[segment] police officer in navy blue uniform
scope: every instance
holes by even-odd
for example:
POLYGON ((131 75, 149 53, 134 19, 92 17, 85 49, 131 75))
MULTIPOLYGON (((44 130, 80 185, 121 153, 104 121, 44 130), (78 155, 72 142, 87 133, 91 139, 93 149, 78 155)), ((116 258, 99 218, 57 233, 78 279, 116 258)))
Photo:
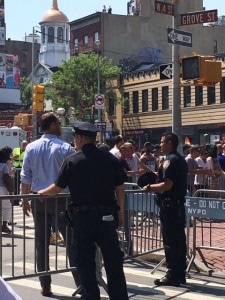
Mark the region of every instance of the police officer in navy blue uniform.
POLYGON ((72 206, 73 246, 75 257, 75 261, 80 277, 84 300, 100 300, 100 293, 96 277, 95 252, 97 244, 101 250, 103 256, 105 269, 107 275, 108 293, 111 300, 127 300, 128 296, 125 278, 123 268, 123 253, 120 249, 116 230, 117 226, 123 226, 124 189, 123 184, 126 180, 126 175, 117 158, 110 153, 104 150, 98 149, 95 144, 96 136, 98 130, 95 125, 84 122, 74 122, 74 134, 76 153, 71 155, 64 162, 60 170, 57 180, 54 184, 43 190, 39 191, 39 195, 52 195, 60 192, 64 187, 68 186, 70 190, 72 206))
POLYGON ((185 224, 185 209, 184 205, 187 188, 187 178, 188 168, 185 159, 177 152, 178 138, 176 134, 172 133, 162 134, 160 148, 161 146, 161 151, 164 156, 162 156, 161 164, 158 171, 158 182, 155 184, 150 184, 144 187, 144 189, 156 193, 156 201, 160 208, 160 213, 161 227, 164 247, 167 269, 166 275, 160 279, 155 279, 155 284, 159 286, 179 286, 186 283, 185 273, 186 271, 186 255, 187 249, 186 245, 185 224))

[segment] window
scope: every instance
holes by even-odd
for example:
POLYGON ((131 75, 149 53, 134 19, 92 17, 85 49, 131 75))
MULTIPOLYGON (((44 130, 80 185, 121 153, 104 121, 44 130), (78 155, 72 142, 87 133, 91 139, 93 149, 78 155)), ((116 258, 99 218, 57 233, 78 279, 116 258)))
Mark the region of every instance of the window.
MULTIPOLYGON (((37 51, 36 54, 36 59, 39 60, 39 51, 37 51)), ((35 55, 35 54, 34 53, 34 55, 35 55)))
POLYGON ((23 77, 27 76, 27 71, 26 67, 23 67, 22 70, 21 74, 23 75, 21 76, 25 76, 23 77))
POLYGON ((203 105, 203 87, 201 86, 196 86, 195 89, 195 106, 198 106, 203 105))
POLYGON ((66 29, 66 44, 70 43, 69 42, 68 36, 69 38, 69 32, 67 28, 66 29))
POLYGON ((215 104, 215 87, 207 87, 207 103, 208 105, 215 104))
POLYGON ((138 91, 133 91, 133 113, 138 113, 139 112, 138 105, 138 91))
POLYGON ((123 112, 124 114, 128 114, 129 112, 129 93, 127 92, 125 93, 124 94, 124 107, 123 112))
POLYGON ((41 30, 42 34, 41 32, 42 42, 43 43, 45 43, 46 32, 45 31, 45 27, 42 27, 41 30))
POLYGON ((63 28, 61 27, 60 26, 57 30, 57 42, 59 43, 63 43, 63 28))
POLYGON ((169 91, 168 86, 164 86, 166 87, 162 87, 162 110, 166 110, 169 109, 169 91))
POLYGON ((225 77, 222 77, 222 80, 220 84, 220 101, 221 103, 225 103, 225 77))
POLYGON ((95 47, 96 46, 95 43, 98 39, 99 41, 99 36, 98 32, 94 32, 93 37, 93 46, 95 47))
POLYGON ((158 110, 158 88, 153 88, 152 91, 152 111, 154 111, 158 110))
POLYGON ((84 36, 83 37, 83 45, 87 46, 88 44, 88 36, 86 35, 84 36))
POLYGON ((111 116, 115 115, 115 107, 114 103, 115 103, 114 95, 109 95, 109 103, 108 110, 109 116, 111 116))
POLYGON ((28 51, 25 49, 23 49, 22 52, 23 58, 26 58, 28 54, 28 51))
POLYGON ((146 89, 147 90, 142 90, 142 112, 147 112, 148 110, 148 90, 146 89))
POLYGON ((191 87, 189 86, 185 87, 183 89, 184 107, 190 107, 191 105, 191 87))
POLYGON ((48 43, 54 43, 54 28, 53 27, 49 27, 48 30, 48 43))
POLYGON ((74 41, 74 54, 77 54, 78 52, 78 38, 75 38, 74 41))

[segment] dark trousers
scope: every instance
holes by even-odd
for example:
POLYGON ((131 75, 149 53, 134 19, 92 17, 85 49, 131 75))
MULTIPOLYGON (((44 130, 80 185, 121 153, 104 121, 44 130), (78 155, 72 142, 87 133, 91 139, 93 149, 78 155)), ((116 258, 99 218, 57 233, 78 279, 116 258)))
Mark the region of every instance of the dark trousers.
POLYGON ((160 207, 160 214, 161 226, 163 241, 166 260, 167 269, 167 276, 175 279, 184 278, 186 269, 186 256, 187 248, 186 244, 185 225, 185 209, 183 204, 179 206, 167 207, 160 207))
MULTIPOLYGON (((32 212, 34 220, 35 232, 36 244, 37 266, 38 272, 45 271, 49 270, 49 250, 51 230, 52 221, 56 219, 57 214, 57 221, 58 228, 62 234, 68 250, 68 256, 71 267, 75 265, 74 261, 74 257, 72 249, 72 228, 68 227, 64 225, 59 217, 59 212, 65 209, 65 199, 60 199, 56 207, 56 200, 53 198, 49 199, 45 199, 43 203, 38 200, 32 200, 32 212), (68 228, 68 230, 65 229, 68 228)), ((51 275, 46 275, 44 276, 40 276, 39 279, 42 287, 51 285, 51 275)), ((76 286, 80 286, 80 282, 78 272, 77 270, 72 272, 76 286)))
POLYGON ((103 221, 101 216, 94 212, 77 212, 73 218, 73 248, 76 255, 75 260, 80 277, 85 300, 100 300, 100 293, 96 277, 96 263, 95 259, 96 245, 97 244, 101 250, 104 262, 104 266, 106 271, 108 288, 108 293, 111 300, 128 300, 127 288, 123 268, 123 253, 120 248, 117 234, 115 221, 103 221))

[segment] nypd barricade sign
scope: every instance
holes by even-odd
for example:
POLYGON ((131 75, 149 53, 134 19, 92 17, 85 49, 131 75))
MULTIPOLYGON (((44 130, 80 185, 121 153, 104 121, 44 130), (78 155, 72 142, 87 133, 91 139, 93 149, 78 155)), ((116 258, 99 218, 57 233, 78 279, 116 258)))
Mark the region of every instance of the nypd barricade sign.
POLYGON ((105 102, 105 98, 104 94, 95 94, 95 109, 104 109, 105 102))
POLYGON ((186 210, 186 214, 187 216, 200 217, 212 219, 223 220, 225 219, 225 199, 215 198, 194 197, 192 197, 186 196, 186 204, 185 202, 186 210))

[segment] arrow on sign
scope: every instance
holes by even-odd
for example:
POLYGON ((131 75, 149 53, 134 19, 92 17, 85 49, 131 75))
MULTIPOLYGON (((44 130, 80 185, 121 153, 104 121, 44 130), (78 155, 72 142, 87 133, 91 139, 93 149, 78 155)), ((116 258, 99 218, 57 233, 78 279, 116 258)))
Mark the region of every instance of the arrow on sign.
POLYGON ((160 65, 160 79, 171 79, 172 77, 172 64, 168 64, 170 65, 160 65))
POLYGON ((169 44, 170 43, 176 44, 184 46, 192 47, 192 35, 191 33, 178 30, 170 28, 167 28, 168 40, 169 44))

